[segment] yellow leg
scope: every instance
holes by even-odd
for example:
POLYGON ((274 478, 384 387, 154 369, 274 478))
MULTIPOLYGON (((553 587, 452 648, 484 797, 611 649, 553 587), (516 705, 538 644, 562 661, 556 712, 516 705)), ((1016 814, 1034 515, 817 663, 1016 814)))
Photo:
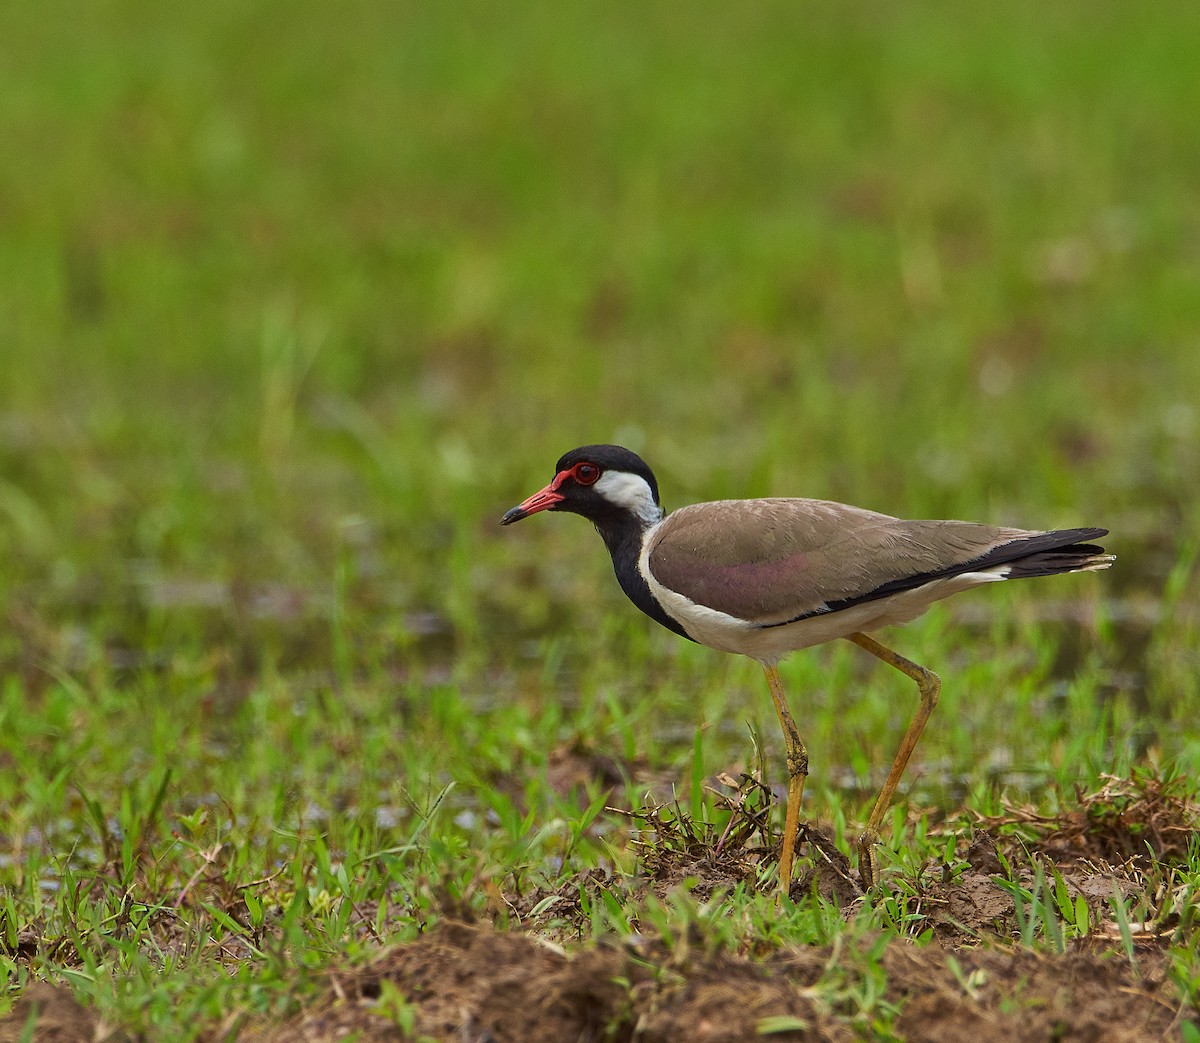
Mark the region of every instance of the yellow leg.
POLYGON ((781 893, 786 895, 790 888, 795 846, 798 832, 799 816, 805 782, 808 772, 808 755, 788 706, 781 679, 776 666, 764 663, 763 666, 777 714, 784 733, 789 777, 789 788, 782 848, 779 865, 779 884, 781 893))
POLYGON ((920 697, 919 706, 903 739, 888 776, 869 816, 865 830, 859 840, 860 873, 864 888, 869 888, 875 881, 872 849, 879 840, 879 830, 893 799, 897 786, 927 721, 939 697, 941 682, 936 674, 892 651, 863 633, 848 635, 848 639, 912 679, 918 686, 920 697))

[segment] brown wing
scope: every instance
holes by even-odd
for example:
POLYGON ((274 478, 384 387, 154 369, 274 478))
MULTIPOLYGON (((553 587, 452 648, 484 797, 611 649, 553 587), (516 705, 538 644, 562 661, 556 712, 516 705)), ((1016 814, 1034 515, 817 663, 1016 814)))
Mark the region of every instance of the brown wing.
POLYGON ((1025 530, 954 521, 907 521, 835 502, 801 499, 702 502, 673 512, 653 535, 648 563, 654 579, 696 603, 740 618, 768 624, 815 614, 880 595, 881 589, 900 589, 955 570, 986 557, 997 548, 1040 535, 1025 530))

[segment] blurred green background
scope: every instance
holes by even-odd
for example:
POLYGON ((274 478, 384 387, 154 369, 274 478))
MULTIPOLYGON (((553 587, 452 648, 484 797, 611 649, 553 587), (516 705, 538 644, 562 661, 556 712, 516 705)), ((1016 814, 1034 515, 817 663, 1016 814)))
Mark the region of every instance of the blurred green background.
POLYGON ((938 639, 984 657, 994 614, 1042 622, 1068 646, 1102 652, 1108 686, 1152 745, 1179 752, 1197 707, 1196 617, 1200 408, 1200 9, 1193 4, 1033 3, 492 4, 215 2, 186 6, 117 0, 74 5, 13 1, 0 7, 0 670, 30 696, 68 676, 94 687, 149 677, 162 696, 240 692, 265 670, 411 678, 450 669, 483 695, 553 655, 578 666, 648 646, 655 662, 683 655, 621 601, 601 546, 578 521, 555 519, 501 531, 499 513, 547 481, 558 454, 581 442, 620 441, 642 452, 657 471, 667 507, 702 498, 774 494, 831 497, 907 516, 954 516, 1032 526, 1107 525, 1119 563, 1111 573, 978 599, 984 632, 938 639))

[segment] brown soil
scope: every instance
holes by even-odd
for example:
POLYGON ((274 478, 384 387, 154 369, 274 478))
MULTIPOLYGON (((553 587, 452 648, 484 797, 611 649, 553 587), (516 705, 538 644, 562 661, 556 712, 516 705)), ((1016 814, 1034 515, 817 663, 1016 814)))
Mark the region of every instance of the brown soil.
POLYGON ((0 1043, 17 1043, 22 1040, 31 1039, 37 1043, 89 1043, 110 1038, 93 1013, 81 1006, 67 986, 50 984, 45 982, 33 982, 26 989, 9 1014, 0 1020, 0 1043), (26 1034, 32 1025, 32 1037, 26 1034))
MULTIPOLYGON (((653 1043, 690 1039, 717 1041, 751 1039, 761 1018, 779 1014, 799 1018, 830 1040, 852 1038, 806 998, 796 981, 804 976, 772 974, 765 966, 727 957, 701 963, 681 973, 666 962, 653 961, 629 948, 602 945, 570 954, 525 934, 451 923, 381 957, 369 966, 337 976, 323 1002, 293 1021, 247 1038, 273 1043, 335 1040, 357 1031, 361 1040, 407 1039, 396 1020, 379 1014, 383 994, 403 995, 416 1011, 411 1034, 449 1041, 547 1043, 638 1040, 653 1043)), ((800 1037, 783 1033, 780 1040, 800 1037)))
MULTIPOLYGON (((362 1041, 420 1038, 469 1043, 671 1043, 683 1040, 729 1043, 763 1039, 762 1029, 772 1027, 771 1040, 852 1040, 872 1028, 840 1017, 829 996, 812 987, 840 957, 830 947, 785 949, 764 962, 722 954, 686 959, 614 946, 586 948, 570 955, 529 935, 460 924, 446 924, 414 942, 383 955, 367 967, 337 974, 322 1001, 290 1022, 241 1037, 267 1043, 333 1041, 351 1036, 362 1041), (402 997, 412 1019, 403 1028, 387 1013, 389 997, 402 997)), ((904 1039, 973 1043, 997 1040, 1139 1041, 1178 1035, 1177 1009, 1159 973, 1139 978, 1127 961, 1079 947, 1056 958, 1026 950, 976 949, 951 955, 937 945, 919 946, 898 939, 887 946, 881 957, 888 983, 883 1002, 902 1008, 895 1028, 904 1039)), ((864 986, 860 959, 844 960, 845 989, 864 986)))
POLYGON ((893 945, 886 951, 884 961, 891 983, 901 983, 907 998, 896 1027, 902 1037, 949 1043, 1000 1040, 1070 1040, 1120 1043, 1167 1038, 1178 1032, 1177 1011, 1158 974, 1139 979, 1128 962, 1109 954, 1076 949, 1055 957, 1029 951, 974 950, 957 953, 958 975, 949 970, 947 956, 935 949, 893 945))

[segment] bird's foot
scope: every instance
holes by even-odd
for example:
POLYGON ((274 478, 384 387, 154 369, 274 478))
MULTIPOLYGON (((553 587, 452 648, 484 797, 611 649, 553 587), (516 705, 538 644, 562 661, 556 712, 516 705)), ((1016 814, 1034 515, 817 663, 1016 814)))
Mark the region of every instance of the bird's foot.
POLYGON ((877 881, 874 858, 874 848, 881 841, 877 832, 871 829, 866 829, 860 836, 857 845, 859 857, 859 875, 864 892, 869 890, 877 881))

